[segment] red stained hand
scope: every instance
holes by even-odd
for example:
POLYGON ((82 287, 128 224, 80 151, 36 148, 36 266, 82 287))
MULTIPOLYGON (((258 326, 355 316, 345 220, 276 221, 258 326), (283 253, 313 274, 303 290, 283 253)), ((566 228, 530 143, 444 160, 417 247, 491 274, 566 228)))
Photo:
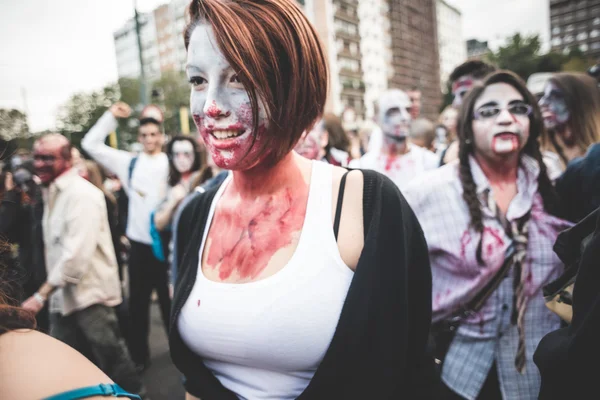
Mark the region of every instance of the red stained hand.
POLYGON ((30 311, 36 314, 40 312, 44 306, 44 305, 37 300, 32 296, 31 296, 22 303, 22 308, 26 310, 30 311))

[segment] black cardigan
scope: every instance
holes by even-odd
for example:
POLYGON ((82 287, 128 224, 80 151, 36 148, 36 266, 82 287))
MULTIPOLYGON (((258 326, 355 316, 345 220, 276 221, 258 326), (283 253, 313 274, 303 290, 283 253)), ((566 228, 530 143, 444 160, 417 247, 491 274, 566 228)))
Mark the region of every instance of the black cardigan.
POLYGON ((534 354, 534 360, 541 373, 541 387, 539 399, 543 400, 586 399, 600 399, 600 389, 598 385, 598 364, 600 356, 600 208, 576 225, 560 234, 557 239, 554 249, 559 258, 569 267, 565 273, 557 282, 569 277, 570 272, 577 273, 573 294, 573 318, 570 326, 549 333, 541 341, 534 354))
MULTIPOLYGON (((327 352, 309 385, 297 399, 432 399, 438 384, 433 362, 426 349, 431 317, 431 273, 426 242, 419 223, 406 201, 392 181, 382 175, 372 171, 364 171, 363 211, 364 215, 365 243, 346 298, 334 336, 327 352)), ((185 207, 177 229, 179 240, 177 250, 180 262, 172 309, 169 341, 172 360, 186 378, 185 388, 187 392, 204 400, 238 399, 233 393, 225 388, 203 363, 201 358, 190 350, 181 339, 177 322, 180 312, 194 285, 199 261, 199 251, 210 206, 219 187, 215 187, 195 199, 185 207)))

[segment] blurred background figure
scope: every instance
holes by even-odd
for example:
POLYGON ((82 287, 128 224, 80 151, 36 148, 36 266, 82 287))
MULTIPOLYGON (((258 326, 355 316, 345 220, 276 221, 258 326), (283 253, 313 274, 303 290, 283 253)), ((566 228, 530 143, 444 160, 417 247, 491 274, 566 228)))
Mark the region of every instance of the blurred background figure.
POLYGON ((416 87, 412 87, 407 93, 411 101, 410 114, 412 119, 415 120, 419 118, 421 113, 422 103, 422 92, 416 87))
POLYGON ((411 100, 405 92, 397 89, 390 89, 383 93, 378 100, 377 109, 377 121, 383 135, 383 139, 379 148, 372 148, 373 143, 369 144, 370 149, 362 158, 350 162, 350 167, 375 170, 387 176, 401 189, 415 177, 428 170, 437 168, 439 162, 437 156, 428 150, 412 144, 410 137, 411 116, 409 112, 411 108, 411 100))
POLYGON ((557 153, 560 161, 560 171, 565 170, 556 180, 556 189, 561 199, 560 215, 572 221, 579 221, 600 206, 600 136, 600 91, 594 78, 588 75, 571 73, 559 73, 549 79, 542 97, 539 102, 547 131, 547 148, 557 153))
POLYGON ((443 110, 438 119, 439 124, 437 128, 442 128, 436 131, 437 141, 436 149, 440 152, 441 159, 440 160, 441 165, 443 165, 442 161, 444 157, 455 159, 457 156, 458 147, 456 145, 453 149, 456 154, 445 153, 448 146, 456 140, 457 136, 456 130, 458 114, 458 109, 451 105, 449 105, 443 110))
POLYGON ((592 144, 600 141, 600 92, 597 87, 595 79, 585 74, 567 73, 560 73, 552 76, 547 82, 543 95, 539 101, 550 142, 549 148, 553 149, 559 156, 564 168, 573 160, 584 155, 592 144))
POLYGON ((424 118, 420 118, 412 121, 410 129, 410 139, 413 144, 422 148, 430 151, 435 153, 435 144, 436 136, 435 127, 432 122, 424 118))
POLYGON ((340 118, 332 114, 325 114, 323 118, 313 126, 311 130, 304 135, 295 148, 296 152, 308 159, 317 160, 321 160, 337 166, 347 166, 351 159, 350 154, 350 140, 348 135, 344 129, 340 118))

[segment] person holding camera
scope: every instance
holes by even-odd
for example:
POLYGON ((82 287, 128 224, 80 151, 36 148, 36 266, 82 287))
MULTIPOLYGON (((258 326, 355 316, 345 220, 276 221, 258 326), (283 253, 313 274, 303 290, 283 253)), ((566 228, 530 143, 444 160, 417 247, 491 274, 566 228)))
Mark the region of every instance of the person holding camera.
MULTIPOLYGON (((43 205, 41 192, 37 177, 35 176, 31 160, 26 160, 22 162, 15 156, 11 161, 9 170, 3 174, 0 186, 2 190, 0 206, 0 235, 5 237, 10 243, 18 245, 18 263, 20 270, 25 298, 31 296, 46 279, 46 273, 42 227, 43 205)), ((47 331, 49 327, 48 310, 45 306, 36 317, 38 330, 47 331)))

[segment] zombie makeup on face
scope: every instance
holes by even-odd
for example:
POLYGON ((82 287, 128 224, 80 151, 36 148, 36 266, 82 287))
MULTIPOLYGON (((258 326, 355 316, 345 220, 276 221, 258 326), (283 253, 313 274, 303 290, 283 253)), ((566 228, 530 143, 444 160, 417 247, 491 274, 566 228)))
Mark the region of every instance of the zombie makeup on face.
POLYGON ((228 63, 217 46, 212 29, 210 25, 202 23, 195 27, 189 41, 187 72, 192 87, 191 98, 191 111, 199 132, 216 165, 221 168, 233 170, 243 170, 251 168, 267 158, 268 154, 258 154, 266 138, 265 134, 268 124, 264 107, 259 101, 259 132, 254 131, 250 99, 246 90, 233 69, 228 63))
POLYGON ((557 86, 550 82, 545 86, 544 94, 540 100, 539 103, 546 128, 549 129, 560 129, 569 121, 570 113, 565 100, 563 93, 557 86))
POLYGON ((504 83, 497 83, 487 87, 475 104, 474 118, 472 126, 473 130, 476 152, 491 158, 519 152, 525 145, 529 137, 529 116, 532 111, 532 107, 524 102, 523 96, 513 87, 504 83))
POLYGON ((383 95, 379 101, 379 120, 382 131, 387 138, 397 142, 404 142, 408 136, 411 122, 411 117, 409 112, 411 108, 411 101, 407 94, 400 90, 390 90, 383 95))
POLYGON ((471 76, 464 76, 455 81, 452 86, 452 93, 454 97, 453 106, 457 108, 461 105, 466 94, 473 86, 475 83, 471 76))
POLYGON ((173 164, 179 173, 184 174, 190 171, 194 163, 194 157, 195 157, 193 145, 189 141, 185 140, 179 140, 173 143, 172 151, 172 155, 173 164))

